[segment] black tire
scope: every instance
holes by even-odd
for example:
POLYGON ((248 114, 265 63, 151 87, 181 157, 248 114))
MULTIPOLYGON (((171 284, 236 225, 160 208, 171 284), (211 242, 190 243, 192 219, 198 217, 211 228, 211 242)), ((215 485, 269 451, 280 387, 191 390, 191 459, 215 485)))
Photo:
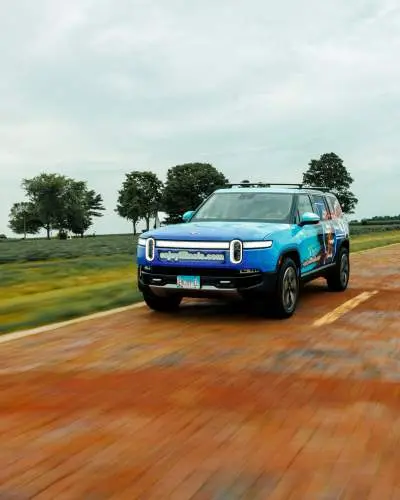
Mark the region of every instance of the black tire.
POLYGON ((182 297, 178 295, 165 296, 163 297, 155 295, 151 290, 143 290, 143 296, 144 300, 148 307, 153 310, 159 312, 172 312, 178 310, 180 304, 182 300, 182 297))
POLYGON ((350 260, 348 248, 342 247, 339 252, 337 259, 336 264, 332 271, 327 275, 327 282, 329 290, 337 292, 341 292, 346 290, 348 286, 350 274, 350 260))
POLYGON ((285 319, 291 317, 294 313, 296 309, 299 296, 300 286, 298 272, 298 268, 295 262, 290 258, 285 258, 278 273, 277 286, 273 299, 273 312, 274 316, 281 319, 285 319))

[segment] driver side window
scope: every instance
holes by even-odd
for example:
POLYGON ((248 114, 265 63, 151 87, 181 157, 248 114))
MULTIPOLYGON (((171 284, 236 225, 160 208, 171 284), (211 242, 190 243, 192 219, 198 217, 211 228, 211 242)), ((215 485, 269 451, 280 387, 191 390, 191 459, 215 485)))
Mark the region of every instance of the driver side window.
POLYGON ((300 194, 299 197, 297 204, 297 214, 299 218, 299 220, 301 216, 307 212, 314 212, 314 210, 310 200, 309 196, 305 194, 300 194))
POLYGON ((310 200, 309 196, 303 194, 298 196, 297 216, 298 222, 299 222, 303 214, 309 212, 313 213, 314 211, 313 207, 310 200))

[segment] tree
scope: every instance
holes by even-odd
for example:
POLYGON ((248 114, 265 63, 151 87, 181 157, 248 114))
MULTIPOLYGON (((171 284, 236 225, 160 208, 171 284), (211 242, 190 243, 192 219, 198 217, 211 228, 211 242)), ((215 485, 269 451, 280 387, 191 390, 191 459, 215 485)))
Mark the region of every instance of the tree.
POLYGON ((90 228, 93 223, 93 217, 101 217, 104 210, 103 201, 100 194, 96 194, 94 190, 88 190, 86 182, 69 179, 65 195, 65 205, 64 218, 60 223, 60 230, 66 229, 77 235, 83 237, 85 232, 90 228))
POLYGON ((40 228, 44 228, 47 233, 47 238, 50 239, 51 229, 58 229, 61 231, 70 230, 76 234, 83 236, 84 232, 93 224, 93 217, 99 217, 104 209, 101 196, 93 191, 88 189, 86 182, 79 181, 57 174, 45 174, 43 173, 31 179, 24 179, 22 185, 25 190, 28 199, 40 228))
POLYGON ((186 210, 194 210, 215 190, 223 186, 228 182, 223 174, 210 164, 206 163, 188 163, 175 166, 169 169, 167 175, 167 180, 163 195, 163 209, 168 214, 167 223, 177 223, 181 221, 182 215, 186 210))
POLYGON ((156 216, 159 209, 162 194, 163 184, 153 172, 145 171, 134 171, 127 174, 119 193, 116 211, 119 215, 131 221, 133 225, 134 234, 136 234, 136 226, 140 219, 146 220, 146 230, 150 229, 150 219, 156 216))
POLYGON ((24 240, 27 234, 37 234, 40 230, 42 226, 41 222, 38 218, 33 204, 28 202, 20 202, 14 204, 10 210, 9 219, 9 227, 14 233, 19 234, 24 234, 24 240))
POLYGON ((41 222, 41 227, 45 228, 47 234, 47 238, 50 239, 51 229, 59 227, 64 215, 65 207, 65 196, 68 183, 68 179, 64 176, 57 174, 45 174, 43 173, 31 179, 24 179, 22 185, 31 204, 33 205, 39 221, 41 222))
POLYGON ((353 213, 358 201, 354 194, 350 191, 350 187, 354 180, 349 173, 342 160, 339 156, 332 152, 321 155, 318 160, 312 159, 309 163, 309 169, 303 175, 303 183, 310 186, 324 187, 330 189, 337 197, 341 205, 344 212, 349 214, 353 213))
POLYGON ((137 233, 137 225, 141 218, 140 215, 140 210, 139 206, 137 202, 137 196, 133 193, 137 191, 136 188, 132 189, 126 188, 123 187, 119 192, 118 201, 117 207, 115 211, 122 217, 132 222, 133 230, 133 234, 136 235, 137 233))

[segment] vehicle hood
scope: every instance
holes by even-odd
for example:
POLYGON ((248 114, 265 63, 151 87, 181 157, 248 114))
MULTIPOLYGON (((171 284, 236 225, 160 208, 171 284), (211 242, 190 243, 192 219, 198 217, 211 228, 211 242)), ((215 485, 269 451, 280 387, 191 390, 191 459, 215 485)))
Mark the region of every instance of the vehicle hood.
POLYGON ((239 222, 191 222, 167 226, 152 230, 142 234, 142 237, 151 237, 161 240, 194 241, 229 241, 233 239, 239 239, 243 241, 261 241, 270 238, 276 233, 288 229, 289 224, 263 223, 239 222))

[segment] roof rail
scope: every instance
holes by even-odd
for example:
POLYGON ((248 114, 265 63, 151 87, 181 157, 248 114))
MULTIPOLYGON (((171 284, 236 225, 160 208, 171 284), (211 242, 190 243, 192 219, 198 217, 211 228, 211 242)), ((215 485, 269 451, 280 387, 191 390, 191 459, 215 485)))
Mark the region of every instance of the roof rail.
POLYGON ((316 190, 326 192, 331 192, 331 188, 320 186, 311 186, 303 185, 304 190, 305 189, 316 190))
POLYGON ((254 182, 256 183, 250 182, 242 182, 240 183, 229 183, 224 185, 224 187, 261 187, 282 186, 286 186, 295 187, 299 189, 303 188, 302 187, 302 184, 294 183, 270 183, 254 182))
POLYGON ((247 182, 246 181, 239 183, 228 183, 222 186, 226 188, 239 187, 266 187, 279 186, 283 186, 300 189, 306 189, 319 191, 326 192, 331 192, 331 189, 326 187, 320 186, 310 186, 300 183, 275 183, 247 182))

